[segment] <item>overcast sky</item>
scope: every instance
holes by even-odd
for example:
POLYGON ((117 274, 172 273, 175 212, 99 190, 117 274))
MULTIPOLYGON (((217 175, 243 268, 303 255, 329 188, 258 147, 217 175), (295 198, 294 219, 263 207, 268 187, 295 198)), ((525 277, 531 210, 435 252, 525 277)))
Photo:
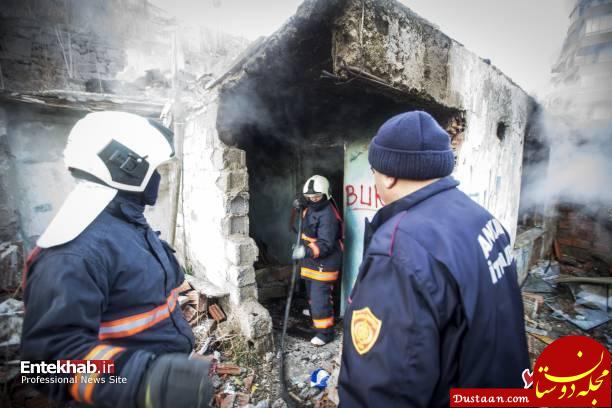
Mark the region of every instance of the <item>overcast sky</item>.
MULTIPOLYGON (((400 0, 404 4, 439 27, 444 32, 483 58, 488 58, 526 91, 539 97, 544 97, 547 93, 551 67, 559 52, 569 23, 568 16, 571 9, 572 0, 400 0)), ((180 19, 192 24, 202 25, 251 39, 270 34, 282 25, 295 12, 301 1, 297 0, 150 0, 180 19)))

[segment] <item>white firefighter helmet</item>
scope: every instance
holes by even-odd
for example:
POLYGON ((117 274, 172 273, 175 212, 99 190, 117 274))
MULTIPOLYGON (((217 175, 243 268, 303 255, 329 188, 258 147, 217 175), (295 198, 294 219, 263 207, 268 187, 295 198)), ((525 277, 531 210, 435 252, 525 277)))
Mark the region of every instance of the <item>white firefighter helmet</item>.
POLYGON ((329 181, 325 177, 318 175, 314 175, 307 180, 304 185, 303 190, 303 194, 305 195, 322 194, 326 195, 327 200, 331 198, 331 193, 329 181))
POLYGON ((105 111, 90 113, 77 122, 70 132, 64 152, 64 163, 77 180, 77 184, 45 231, 40 237, 37 243, 39 247, 46 248, 69 242, 78 236, 104 209, 119 191, 143 192, 155 170, 162 164, 172 159, 174 155, 172 132, 160 124, 137 115, 123 112, 105 111))

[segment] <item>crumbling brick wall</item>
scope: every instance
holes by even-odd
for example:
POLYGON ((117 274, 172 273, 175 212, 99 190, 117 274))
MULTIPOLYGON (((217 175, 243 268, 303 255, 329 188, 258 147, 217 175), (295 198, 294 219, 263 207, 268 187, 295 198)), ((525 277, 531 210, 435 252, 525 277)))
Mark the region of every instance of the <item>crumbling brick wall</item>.
POLYGON ((96 1, 90 2, 49 0, 8 0, 2 2, 0 8, 0 61, 2 69, 2 88, 14 90, 34 90, 57 89, 85 90, 87 81, 94 79, 111 79, 125 67, 125 53, 121 36, 123 30, 117 30, 121 25, 120 20, 114 21, 116 17, 116 1, 96 1))
POLYGON ((270 315, 257 301, 257 289, 253 264, 258 255, 258 249, 249 233, 248 177, 245 151, 229 146, 220 140, 216 127, 219 96, 215 91, 208 95, 204 107, 188 116, 186 120, 184 140, 183 176, 180 212, 177 222, 176 247, 182 253, 189 273, 214 285, 229 296, 229 312, 242 333, 260 350, 270 349, 271 341, 270 335, 272 328, 270 315))
POLYGON ((218 286, 227 289, 234 302, 239 303, 243 298, 256 297, 255 277, 253 263, 257 256, 257 247, 249 236, 248 199, 248 178, 245 151, 225 145, 219 138, 216 129, 216 96, 213 96, 205 108, 188 118, 185 130, 184 159, 183 201, 179 220, 178 245, 183 252, 187 263, 192 267, 196 276, 200 274, 218 286))
POLYGON ((559 207, 559 214, 557 222, 556 249, 559 253, 562 262, 573 264, 577 263, 590 270, 597 270, 607 277, 612 271, 612 208, 606 207, 595 210, 578 206, 563 205, 559 207))

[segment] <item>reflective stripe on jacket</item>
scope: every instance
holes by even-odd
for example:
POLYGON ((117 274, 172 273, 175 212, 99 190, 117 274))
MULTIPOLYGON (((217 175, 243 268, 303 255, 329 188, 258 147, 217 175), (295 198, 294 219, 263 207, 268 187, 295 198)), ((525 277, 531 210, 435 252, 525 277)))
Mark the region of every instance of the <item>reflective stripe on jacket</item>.
POLYGON ((329 200, 317 206, 311 206, 303 210, 302 239, 302 243, 306 248, 307 255, 301 262, 301 276, 304 278, 329 282, 337 280, 342 262, 342 252, 340 243, 341 237, 341 228, 340 221, 337 217, 332 204, 329 200))
POLYGON ((82 402, 114 408, 135 405, 136 392, 141 377, 153 356, 171 352, 188 353, 192 350, 194 342, 192 331, 177 305, 177 287, 184 281, 184 274, 171 249, 148 225, 143 214, 144 208, 118 196, 76 239, 63 245, 42 250, 32 261, 26 281, 24 297, 26 308, 22 337, 22 359, 27 360, 85 359, 100 359, 107 358, 115 360, 115 374, 127 378, 127 383, 95 382, 91 385, 45 384, 40 388, 54 400, 74 399, 82 402))

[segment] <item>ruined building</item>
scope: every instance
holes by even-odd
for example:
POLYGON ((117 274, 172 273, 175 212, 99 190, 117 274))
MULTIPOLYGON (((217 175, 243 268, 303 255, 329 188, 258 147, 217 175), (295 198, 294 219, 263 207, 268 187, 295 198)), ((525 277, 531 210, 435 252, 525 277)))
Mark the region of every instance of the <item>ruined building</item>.
MULTIPOLYGON (((267 38, 253 42, 243 53, 244 41, 201 31, 195 33, 199 41, 181 41, 186 36, 168 34, 177 25, 145 0, 81 2, 5 1, 0 8, 0 55, 2 98, 0 125, 0 238, 5 241, 23 241, 27 251, 44 229, 70 189, 72 181, 62 167, 61 152, 70 126, 89 110, 121 109, 154 117, 171 110, 182 160, 182 173, 168 168, 161 196, 162 204, 151 216, 154 224, 176 247, 190 275, 192 285, 221 299, 225 310, 255 348, 270 348, 272 324, 268 311, 258 303, 257 278, 282 281, 295 234, 290 230, 291 204, 307 177, 316 173, 328 177, 345 218, 346 250, 339 297, 345 299, 356 277, 362 251, 363 220, 381 206, 367 162, 367 144, 380 124, 395 113, 416 109, 427 110, 450 132, 456 155, 455 177, 461 182, 460 188, 498 217, 515 240, 517 234, 524 145, 535 131, 530 122, 537 107, 535 101, 498 69, 440 31, 437 27, 394 0, 306 0, 284 26, 267 38), (104 17, 104 24, 90 24, 93 11, 104 17), (173 108, 163 106, 174 97, 173 108)), ((517 253, 522 272, 546 247, 534 248, 531 239, 517 253)))
MULTIPOLYGON (((379 125, 393 114, 413 109, 424 109, 430 112, 452 133, 458 163, 454 174, 461 182, 460 189, 493 212, 516 238, 524 141, 536 103, 505 75, 396 1, 306 1, 288 23, 264 41, 254 43, 232 68, 205 88, 202 107, 191 111, 186 118, 184 141, 184 192, 177 236, 183 240, 182 251, 195 274, 228 291, 232 304, 239 305, 258 295, 254 262, 259 252, 258 268, 268 274, 288 263, 294 234, 289 228, 292 201, 308 176, 317 173, 329 178, 345 218, 346 248, 340 295, 345 299, 356 277, 362 251, 363 218, 372 216, 380 206, 367 161, 366 145, 379 125)), ((528 265, 531 253, 525 253, 523 264, 528 265)))
MULTIPOLYGON (((569 17, 570 25, 559 57, 552 69, 554 90, 549 97, 548 108, 558 120, 570 122, 571 136, 574 140, 576 154, 589 149, 598 151, 600 155, 591 155, 593 161, 599 157, 607 162, 612 151, 612 62, 612 0, 577 0, 569 17)), ((598 271, 602 276, 610 276, 612 261, 612 201, 609 196, 599 197, 598 193, 595 197, 587 197, 583 200, 575 199, 560 200, 559 213, 557 225, 557 252, 569 258, 568 260, 586 264, 587 269, 598 271)), ((610 189, 610 184, 595 187, 603 192, 610 189)), ((610 181, 609 174, 605 180, 610 181)))

